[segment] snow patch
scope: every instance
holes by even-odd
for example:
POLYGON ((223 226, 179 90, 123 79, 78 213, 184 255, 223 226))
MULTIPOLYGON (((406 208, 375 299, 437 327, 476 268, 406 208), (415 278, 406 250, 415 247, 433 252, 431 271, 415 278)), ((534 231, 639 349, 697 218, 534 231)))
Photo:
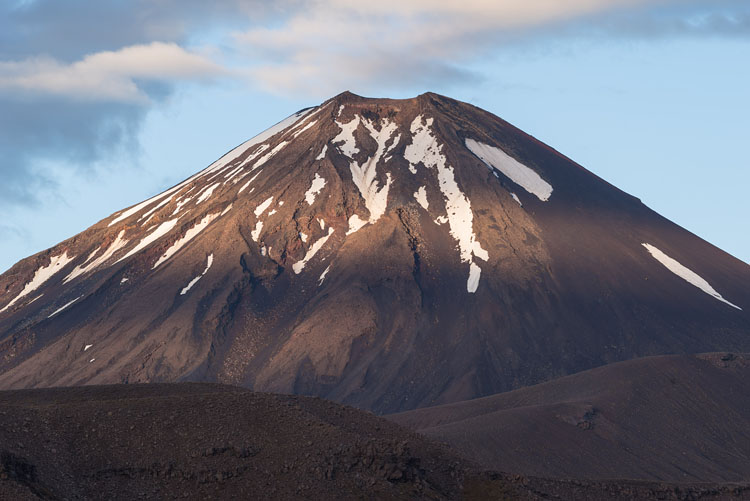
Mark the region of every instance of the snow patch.
POLYGON ((257 221, 255 228, 255 229, 251 231, 251 237, 256 243, 258 240, 263 227, 263 222, 261 221, 257 221))
MULTIPOLYGON (((293 125, 303 117, 316 108, 310 108, 294 114, 278 123, 235 148, 210 165, 202 171, 196 174, 179 184, 123 212, 108 224, 110 227, 119 222, 139 212, 153 203, 159 201, 172 194, 199 177, 213 173, 220 170, 230 164, 240 156, 254 146, 264 142, 273 136, 293 125)), ((258 168, 258 164, 253 168, 258 168)))
POLYGON ((210 214, 212 215, 207 215, 186 232, 184 236, 173 243, 156 262, 151 269, 156 269, 161 264, 166 261, 176 253, 209 225, 212 221, 218 217, 218 214, 210 214))
POLYGON ((324 220, 320 218, 318 218, 318 221, 320 225, 321 229, 325 230, 326 224, 324 220))
POLYGON ((328 234, 322 237, 315 242, 310 248, 303 259, 297 263, 293 264, 293 269, 295 274, 299 274, 303 270, 306 265, 323 246, 333 233, 335 229, 329 228, 328 234))
MULTIPOLYGON (((470 265, 467 289, 468 293, 474 293, 478 286, 481 270, 475 262, 474 257, 487 261, 489 257, 488 253, 482 248, 473 231, 473 214, 470 202, 460 189, 455 179, 453 166, 447 165, 447 159, 442 153, 442 147, 432 133, 431 129, 433 118, 424 119, 420 114, 413 121, 410 128, 412 135, 412 142, 405 149, 404 157, 414 166, 421 162, 427 169, 436 169, 439 187, 445 198, 445 208, 451 236, 457 241, 459 248, 461 261, 470 265)), ((437 218, 436 222, 441 225, 441 218, 437 218)))
POLYGON ((399 143, 401 138, 401 134, 397 134, 396 136, 391 143, 391 144, 387 149, 385 153, 384 162, 387 163, 391 158, 391 154, 392 152, 399 143))
POLYGON ((181 290, 180 295, 185 295, 202 277, 206 275, 212 265, 213 261, 213 254, 210 254, 207 259, 207 263, 206 267, 203 272, 188 283, 186 287, 181 290))
POLYGON ((345 235, 349 235, 354 233, 360 229, 367 224, 367 221, 361 220, 358 215, 354 214, 349 218, 348 222, 349 228, 345 235))
POLYGON ((177 201, 175 210, 172 214, 173 216, 180 212, 181 208, 191 200, 195 197, 190 196, 177 201))
POLYGON ((308 239, 308 237, 305 233, 301 232, 299 234, 300 238, 303 243, 306 243, 308 239))
POLYGON ((110 227, 123 220, 137 213, 154 202, 160 200, 169 195, 170 195, 187 183, 187 180, 185 182, 166 191, 161 194, 151 198, 123 212, 117 217, 111 221, 107 226, 110 227))
POLYGON ((277 212, 276 209, 274 209, 270 211, 267 215, 267 217, 269 217, 273 215, 277 212))
POLYGON ((120 284, 123 284, 129 281, 129 278, 125 277, 123 277, 120 282, 120 284))
POLYGON ((317 119, 315 120, 311 120, 308 124, 296 131, 293 135, 293 139, 295 139, 304 132, 313 126, 317 121, 317 119))
MULTIPOLYGON (((238 146, 226 154, 203 171, 198 175, 205 175, 219 170, 230 164, 240 156, 254 146, 263 143, 278 133, 283 131, 295 124, 306 115, 316 108, 310 108, 301 111, 290 116, 238 146)), ((244 163, 247 163, 247 158, 244 163)))
POLYGON ((315 160, 323 160, 325 157, 327 150, 328 143, 325 143, 321 151, 317 157, 316 156, 315 160))
POLYGON ((68 257, 66 251, 62 254, 51 258, 49 265, 38 268, 31 280, 27 283, 22 291, 4 307, 0 309, 0 313, 4 312, 20 299, 37 289, 74 259, 74 257, 68 257))
POLYGON ((167 221, 158 226, 155 230, 146 237, 134 248, 115 262, 118 263, 128 258, 163 236, 173 229, 178 221, 178 219, 172 219, 174 220, 167 221))
POLYGON ((309 205, 313 204, 317 195, 318 195, 325 185, 326 183, 325 179, 316 173, 314 178, 309 189, 305 192, 305 199, 309 205))
POLYGON ((361 122, 378 145, 375 154, 360 164, 352 159, 350 163, 350 170, 352 174, 352 180, 359 190, 361 195, 370 214, 369 219, 363 223, 358 217, 354 221, 354 225, 351 224, 354 217, 350 218, 350 226, 347 236, 368 223, 375 223, 386 211, 389 188, 392 180, 390 173, 386 174, 386 184, 379 189, 377 179, 377 165, 386 151, 386 145, 397 129, 397 125, 387 119, 383 119, 380 124, 380 130, 377 130, 376 125, 369 120, 362 120, 359 116, 355 116, 348 124, 335 123, 341 128, 341 133, 334 139, 334 143, 343 141, 340 150, 351 159, 359 151, 353 134, 361 122))
POLYGON ((521 201, 517 195, 516 194, 516 193, 511 192, 511 195, 514 200, 522 207, 523 205, 521 201))
POLYGON ((506 153, 501 149, 468 138, 464 141, 468 149, 485 163, 490 169, 494 168, 499 170, 512 181, 523 188, 528 192, 536 196, 542 201, 547 201, 551 196, 553 189, 551 185, 545 181, 532 169, 524 165, 517 160, 506 153))
POLYGON ((283 141, 280 143, 269 152, 258 160, 253 167, 253 171, 263 165, 280 151, 290 142, 287 141, 283 141))
POLYGON ((256 208, 254 212, 255 216, 258 217, 270 206, 273 201, 274 196, 271 196, 258 206, 256 208))
POLYGON ((111 258, 114 254, 128 243, 128 240, 122 238, 126 231, 122 229, 116 238, 101 256, 87 265, 82 265, 75 267, 71 273, 63 280, 63 283, 67 283, 77 277, 94 270, 111 258))
POLYGON ((82 264, 85 264, 92 260, 98 253, 101 249, 102 248, 98 248, 91 252, 87 258, 82 264))
POLYGON ((475 293, 478 287, 481 273, 481 269, 472 261, 470 264, 469 277, 467 283, 467 291, 470 293, 475 293))
POLYGON ((257 177, 260 173, 262 171, 260 171, 257 173, 241 187, 238 191, 238 195, 248 187, 257 177))
MULTIPOLYGON (((239 166, 240 169, 245 167, 256 158, 268 149, 271 146, 268 144, 262 144, 255 152, 247 157, 239 166)), ((248 174, 255 169, 251 169, 251 170, 243 174, 241 177, 248 174)))
POLYGON ((224 216, 225 215, 232 209, 233 205, 233 203, 231 203, 221 212, 220 216, 224 216))
POLYGON ((674 259, 668 256, 651 244, 645 243, 641 243, 655 259, 676 275, 714 298, 727 304, 732 307, 742 311, 742 308, 726 300, 704 279, 697 274, 674 259))
POLYGON ((83 350, 84 352, 91 348, 94 345, 90 344, 86 344, 88 345, 85 345, 83 350))
POLYGON ((343 124, 336 121, 336 125, 340 127, 341 131, 331 142, 335 145, 343 141, 343 145, 338 146, 340 152, 351 159, 359 150, 356 145, 354 134, 355 130, 359 127, 360 120, 359 116, 355 116, 350 122, 343 124))
POLYGON ((47 317, 48 319, 53 317, 61 312, 66 309, 77 301, 84 296, 80 296, 67 303, 63 306, 54 311, 52 314, 47 317))
POLYGON ((240 165, 226 174, 225 173, 224 179, 225 179, 224 183, 228 182, 230 180, 243 169, 243 165, 240 165))
POLYGON ((201 203, 209 198, 215 190, 215 189, 219 187, 221 183, 216 183, 206 188, 202 191, 203 192, 198 194, 198 200, 196 201, 196 205, 201 203))
MULTIPOLYGON (((162 200, 166 197, 171 195, 204 174, 205 170, 194 175, 175 186, 123 212, 109 223, 108 228, 119 222, 139 212, 154 202, 162 200)), ((160 205, 164 205, 166 202, 162 201, 160 205)))
POLYGON ((322 285, 323 282, 330 268, 330 265, 328 265, 319 278, 319 286, 322 285))
POLYGON ((428 210, 428 202, 426 194, 426 188, 423 186, 418 189, 418 191, 414 193, 414 196, 418 203, 426 210, 428 210))
POLYGON ((163 201, 158 204, 148 212, 143 215, 139 220, 142 219, 146 218, 146 220, 141 224, 145 226, 145 224, 149 221, 156 211, 168 203, 172 200, 172 197, 168 197, 170 198, 165 198, 163 201))
POLYGON ((412 138, 411 144, 407 145, 404 153, 404 157, 410 164, 410 170, 413 174, 417 172, 416 167, 421 161, 426 168, 434 167, 441 163, 445 165, 446 159, 441 153, 441 146, 437 143, 437 139, 431 134, 430 129, 433 122, 432 118, 426 119, 426 125, 423 125, 424 119, 422 115, 418 115, 413 121, 410 127, 412 138))

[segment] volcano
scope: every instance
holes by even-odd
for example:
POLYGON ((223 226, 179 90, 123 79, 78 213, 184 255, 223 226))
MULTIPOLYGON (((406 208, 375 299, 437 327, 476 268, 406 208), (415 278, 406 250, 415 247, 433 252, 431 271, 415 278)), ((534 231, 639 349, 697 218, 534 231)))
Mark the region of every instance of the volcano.
POLYGON ((651 355, 750 351, 750 267, 666 219, 551 148, 484 110, 432 93, 405 100, 368 99, 345 92, 316 107, 300 111, 239 146, 185 181, 143 202, 116 213, 50 249, 20 261, 0 277, 0 389, 121 383, 197 381, 239 385, 255 390, 319 396, 378 413, 392 413, 491 395, 616 362, 651 355))

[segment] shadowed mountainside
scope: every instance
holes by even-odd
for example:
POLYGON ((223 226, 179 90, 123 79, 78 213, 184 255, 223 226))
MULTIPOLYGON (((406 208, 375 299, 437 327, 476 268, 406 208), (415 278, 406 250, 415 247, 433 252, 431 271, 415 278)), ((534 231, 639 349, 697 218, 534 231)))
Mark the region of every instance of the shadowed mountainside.
POLYGON ((546 477, 585 478, 624 478, 678 482, 712 481, 717 482, 750 481, 750 359, 747 355, 706 354, 695 356, 655 356, 608 365, 541 384, 493 396, 387 416, 394 421, 447 444, 488 468, 546 477))
POLYGON ((317 398, 255 393, 241 388, 207 384, 154 384, 77 387, 0 392, 0 498, 21 501, 28 499, 347 499, 366 498, 389 499, 664 499, 738 499, 750 493, 747 485, 673 485, 642 482, 558 480, 485 472, 436 443, 371 414, 317 398))

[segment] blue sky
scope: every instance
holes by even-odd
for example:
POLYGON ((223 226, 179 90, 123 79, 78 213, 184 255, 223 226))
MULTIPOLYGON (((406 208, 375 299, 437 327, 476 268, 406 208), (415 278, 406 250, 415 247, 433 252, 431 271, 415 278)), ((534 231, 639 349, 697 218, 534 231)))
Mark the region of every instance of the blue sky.
POLYGON ((0 237, 0 269, 71 236, 113 212, 140 201, 203 168, 231 148, 301 107, 314 105, 344 90, 371 97, 411 97, 429 90, 467 101, 498 115, 545 142, 674 221, 743 260, 750 261, 750 161, 745 150, 750 134, 750 5, 741 0, 505 0, 501 2, 427 0, 367 2, 285 0, 270 2, 227 0, 207 3, 194 0, 71 1, 30 0, 4 3, 0 8, 0 237))

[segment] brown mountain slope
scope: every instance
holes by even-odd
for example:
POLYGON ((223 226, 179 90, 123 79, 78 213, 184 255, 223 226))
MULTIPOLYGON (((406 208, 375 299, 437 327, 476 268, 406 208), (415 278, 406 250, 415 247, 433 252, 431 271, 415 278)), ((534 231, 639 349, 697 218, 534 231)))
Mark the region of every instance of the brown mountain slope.
POLYGON ((457 496, 455 458, 425 440, 386 421, 360 411, 318 399, 255 393, 240 388, 205 384, 163 385, 165 384, 100 386, 0 392, 0 440, 6 479, 29 488, 32 494, 62 499, 164 499, 176 497, 195 499, 281 499, 298 498, 343 499, 361 496, 366 492, 378 497, 407 499, 418 495, 437 499, 457 496))
POLYGON ((346 93, 294 115, 168 191, 112 216, 52 248, 22 261, 0 277, 0 388, 128 382, 211 381, 242 385, 257 390, 317 395, 378 412, 393 412, 494 394, 620 360, 654 354, 723 351, 750 352, 750 267, 659 216, 647 207, 511 125, 478 108, 430 93, 406 100, 368 99, 346 93))
POLYGON ((580 478, 628 478, 676 482, 713 481, 750 481, 750 358, 746 355, 710 354, 694 356, 657 356, 613 364, 538 385, 484 398, 387 416, 398 423, 417 430, 429 437, 443 441, 489 468, 540 476, 580 478))
POLYGON ((205 384, 155 384, 98 386, 0 392, 0 499, 17 501, 35 499, 411 499, 739 499, 750 493, 747 485, 672 485, 638 482, 594 482, 547 479, 482 472, 453 453, 423 437, 371 414, 320 399, 256 393, 240 388, 205 384))

